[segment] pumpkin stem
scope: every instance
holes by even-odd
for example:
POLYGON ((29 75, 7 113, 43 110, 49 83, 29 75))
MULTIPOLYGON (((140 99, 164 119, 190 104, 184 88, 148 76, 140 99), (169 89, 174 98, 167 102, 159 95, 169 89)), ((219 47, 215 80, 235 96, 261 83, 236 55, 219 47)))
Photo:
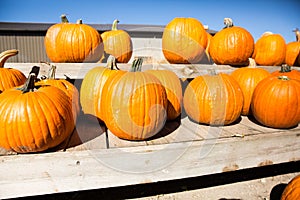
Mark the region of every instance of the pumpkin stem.
POLYGON ((61 17, 61 22, 64 23, 69 23, 68 18, 67 20, 66 14, 62 14, 61 17))
POLYGON ((295 32, 296 36, 296 41, 299 42, 300 42, 300 32, 298 28, 297 28, 294 30, 292 31, 295 32))
POLYGON ((48 62, 42 61, 40 62, 46 64, 49 66, 50 66, 50 68, 48 72, 48 76, 45 78, 43 79, 55 79, 56 70, 56 66, 48 62))
POLYGON ((111 69, 112 70, 116 69, 119 70, 120 70, 117 66, 116 59, 113 55, 109 55, 108 60, 107 58, 107 63, 106 67, 111 69))
POLYGON ((247 67, 252 68, 256 68, 257 65, 256 64, 255 59, 251 58, 247 59, 249 60, 249 66, 247 67))
POLYGON ((13 50, 7 50, 0 53, 0 68, 3 68, 6 61, 9 57, 17 55, 19 51, 15 49, 11 49, 13 50))
POLYGON ((17 89, 22 91, 23 95, 25 93, 34 91, 35 87, 35 82, 37 78, 40 68, 41 67, 35 66, 31 69, 31 70, 27 79, 25 83, 22 88, 17 88, 17 89))
POLYGON ((224 18, 224 26, 225 24, 224 30, 226 28, 233 27, 233 25, 234 27, 233 22, 231 18, 224 18))
POLYGON ((292 72, 291 71, 291 66, 287 65, 288 64, 284 64, 281 66, 280 73, 292 72))
POLYGON ((208 75, 212 75, 211 76, 217 75, 217 73, 215 69, 207 69, 208 73, 208 75))
POLYGON ((286 81, 290 80, 291 79, 287 76, 278 76, 278 79, 286 81))
POLYGON ((111 30, 117 30, 117 25, 119 22, 118 18, 117 20, 116 18, 113 22, 111 30))
POLYGON ((141 71, 142 67, 143 59, 142 57, 137 57, 139 58, 134 59, 131 67, 130 72, 137 72, 141 71))
POLYGON ((83 23, 82 19, 78 19, 76 22, 76 24, 83 24, 83 23))

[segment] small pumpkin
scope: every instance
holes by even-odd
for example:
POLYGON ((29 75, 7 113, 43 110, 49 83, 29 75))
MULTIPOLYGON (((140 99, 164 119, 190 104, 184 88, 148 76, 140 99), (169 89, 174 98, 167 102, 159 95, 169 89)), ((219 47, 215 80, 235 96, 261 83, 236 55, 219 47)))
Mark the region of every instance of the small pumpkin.
POLYGON ((205 49, 207 45, 207 34, 205 29, 200 21, 194 18, 190 18, 176 17, 168 23, 164 29, 162 39, 162 49, 165 59, 172 64, 176 63, 181 64, 185 64, 198 63, 202 58, 205 53, 205 49))
POLYGON ((296 35, 296 41, 292 42, 289 42, 286 46, 286 51, 285 62, 287 65, 294 66, 300 66, 300 32, 298 28, 294 30, 294 31, 296 35))
POLYGON ((56 42, 56 38, 58 33, 64 25, 69 23, 69 22, 65 14, 64 14, 62 15, 61 16, 61 22, 53 25, 48 28, 45 36, 44 39, 45 50, 48 57, 52 62, 61 62, 62 60, 61 55, 57 53, 58 43, 61 41, 56 42))
POLYGON ((181 114, 182 94, 182 88, 180 80, 176 74, 172 71, 168 70, 158 70, 152 69, 145 72, 150 73, 157 77, 165 88, 166 90, 167 97, 168 101, 167 112, 167 120, 173 120, 177 118, 181 114))
POLYGON ((43 77, 42 80, 39 81, 35 83, 36 86, 47 85, 55 86, 65 92, 70 99, 70 100, 72 107, 74 119, 76 121, 78 114, 79 116, 80 111, 79 96, 79 92, 75 85, 74 85, 66 79, 56 79, 55 75, 56 71, 56 66, 52 64, 46 62, 46 64, 50 66, 49 72, 47 77, 43 77))
POLYGON ((31 73, 27 81, 22 87, 5 90, 0 96, 0 146, 8 150, 12 150, 19 153, 38 152, 57 146, 65 140, 71 134, 75 127, 73 119, 72 110, 69 98, 64 92, 56 87, 50 86, 35 87, 34 82, 37 76, 33 73, 31 73))
POLYGON ((284 63, 285 59, 286 51, 286 44, 284 38, 279 34, 275 34, 271 32, 266 32, 256 41, 254 51, 252 56, 255 60, 258 65, 269 66, 280 66, 284 63))
POLYGON ((9 57, 17 55, 19 51, 14 49, 10 50, 8 50, 1 52, 0 57, 0 93, 1 93, 5 90, 11 88, 24 84, 26 80, 26 76, 19 70, 11 68, 4 68, 4 65, 6 61, 9 57))
POLYGON ((258 83, 254 91, 251 104, 251 108, 253 115, 257 121, 266 126, 273 128, 290 128, 296 126, 300 121, 300 102, 300 81, 288 78, 287 76, 271 76, 264 79, 258 83))
POLYGON ((122 74, 126 72, 118 69, 116 62, 116 58, 113 56, 109 56, 106 67, 101 66, 95 67, 87 72, 82 82, 80 92, 80 101, 83 113, 85 114, 94 116, 103 121, 102 116, 101 104, 102 100, 101 101, 103 87, 105 83, 110 76, 115 76, 117 72, 122 74))
POLYGON ((238 26, 234 26, 232 20, 229 18, 225 18, 224 21, 225 27, 214 35, 210 41, 209 52, 210 56, 214 62, 214 63, 224 65, 235 65, 233 66, 240 65, 248 65, 248 59, 251 57, 254 50, 254 40, 250 32, 249 32, 244 28, 238 26))
POLYGON ((238 82, 241 89, 243 93, 244 99, 244 103, 242 111, 242 115, 250 115, 250 108, 253 92, 257 84, 262 80, 267 77, 271 75, 268 71, 262 68, 257 68, 256 65, 255 61, 251 58, 249 58, 250 62, 249 61, 250 65, 248 67, 244 67, 235 69, 231 74, 232 77, 238 82))
POLYGON ((101 34, 101 36, 103 40, 104 47, 104 51, 106 55, 111 55, 115 57, 117 62, 122 63, 128 63, 131 58, 133 49, 132 45, 132 41, 130 36, 126 31, 117 29, 117 25, 120 21, 116 19, 113 23, 110 31, 106 31, 101 34))
POLYGON ((277 76, 287 76, 291 79, 295 79, 300 81, 300 72, 298 70, 292 69, 291 70, 291 66, 284 64, 283 64, 280 69, 281 70, 279 70, 272 72, 272 75, 277 76))
POLYGON ((291 180, 290 181, 285 188, 281 196, 281 200, 296 200, 300 199, 300 175, 297 175, 291 180))
POLYGON ((101 102, 101 110, 103 113, 103 119, 108 129, 115 135, 120 138, 130 140, 144 140, 153 136, 159 132, 163 127, 167 118, 166 110, 167 108, 167 95, 164 87, 159 80, 152 74, 140 71, 142 63, 142 58, 136 58, 132 64, 132 70, 122 74, 118 73, 113 76, 110 76, 105 83, 102 91, 101 102))
POLYGON ((230 75, 221 73, 217 74, 213 70, 213 73, 196 77, 190 82, 185 90, 183 100, 183 104, 186 112, 189 117, 196 122, 203 124, 216 125, 226 125, 230 124, 234 122, 240 117, 243 105, 243 93, 238 84, 230 75))

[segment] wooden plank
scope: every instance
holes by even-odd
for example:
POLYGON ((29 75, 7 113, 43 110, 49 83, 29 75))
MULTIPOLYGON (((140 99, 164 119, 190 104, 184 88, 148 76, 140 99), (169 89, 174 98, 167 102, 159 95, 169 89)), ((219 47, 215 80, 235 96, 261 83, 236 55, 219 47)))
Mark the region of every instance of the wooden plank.
POLYGON ((200 176, 234 170, 243 169, 298 160, 300 160, 300 142, 299 137, 300 133, 299 129, 294 129, 290 131, 283 131, 258 135, 251 135, 240 138, 222 138, 218 139, 213 142, 206 142, 211 140, 206 140, 158 145, 138 146, 134 148, 118 148, 91 150, 59 152, 39 154, 35 154, 8 156, 0 156, 0 172, 0 198, 7 198, 74 191, 130 185, 200 176))

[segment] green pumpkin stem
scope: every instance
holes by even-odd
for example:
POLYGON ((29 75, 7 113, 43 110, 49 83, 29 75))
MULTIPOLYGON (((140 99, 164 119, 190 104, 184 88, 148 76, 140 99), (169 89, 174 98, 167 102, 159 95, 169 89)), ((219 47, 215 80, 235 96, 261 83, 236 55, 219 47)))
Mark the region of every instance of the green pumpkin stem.
POLYGON ((114 69, 119 70, 121 70, 117 67, 116 58, 114 56, 110 55, 109 56, 107 60, 107 64, 106 67, 112 70, 116 70, 114 69))
POLYGON ((284 64, 281 66, 280 73, 284 73, 291 72, 291 66, 287 65, 288 64, 284 64))
POLYGON ((117 20, 116 18, 113 22, 111 30, 117 30, 117 25, 119 22, 118 18, 117 20))
POLYGON ((28 78, 24 85, 22 85, 24 86, 18 89, 21 90, 23 94, 25 93, 34 91, 35 87, 36 74, 34 73, 30 73, 28 78))
POLYGON ((61 22, 64 23, 69 23, 68 18, 67 20, 66 14, 62 14, 61 17, 61 22))
POLYGON ((6 60, 12 56, 13 56, 17 55, 19 51, 15 49, 11 49, 13 50, 7 50, 0 53, 0 68, 3 68, 6 61, 6 60))
POLYGON ((231 18, 224 18, 224 25, 225 25, 224 29, 227 28, 233 27, 233 25, 234 27, 233 22, 231 18))
POLYGON ((143 58, 139 57, 139 58, 134 59, 132 64, 131 67, 130 72, 138 72, 142 70, 142 68, 143 58))

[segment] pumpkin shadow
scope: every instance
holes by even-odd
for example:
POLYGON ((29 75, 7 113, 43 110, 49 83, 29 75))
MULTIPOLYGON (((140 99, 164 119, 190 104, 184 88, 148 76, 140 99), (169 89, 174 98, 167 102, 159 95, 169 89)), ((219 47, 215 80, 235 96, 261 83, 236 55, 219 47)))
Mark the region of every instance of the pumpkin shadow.
POLYGON ((200 122, 196 121, 188 116, 188 119, 192 122, 199 125, 208 126, 216 127, 231 126, 235 125, 241 122, 242 118, 240 115, 234 122, 233 122, 229 124, 224 125, 226 124, 221 125, 223 124, 219 125, 217 125, 202 123, 198 123, 200 122))
POLYGON ((298 127, 298 124, 292 127, 288 128, 275 128, 267 126, 263 124, 256 120, 254 116, 252 115, 248 115, 247 117, 251 122, 263 127, 275 129, 280 130, 288 130, 298 127))
POLYGON ((280 200, 283 192, 287 185, 287 184, 280 183, 280 184, 274 186, 271 191, 270 194, 270 200, 280 200))

